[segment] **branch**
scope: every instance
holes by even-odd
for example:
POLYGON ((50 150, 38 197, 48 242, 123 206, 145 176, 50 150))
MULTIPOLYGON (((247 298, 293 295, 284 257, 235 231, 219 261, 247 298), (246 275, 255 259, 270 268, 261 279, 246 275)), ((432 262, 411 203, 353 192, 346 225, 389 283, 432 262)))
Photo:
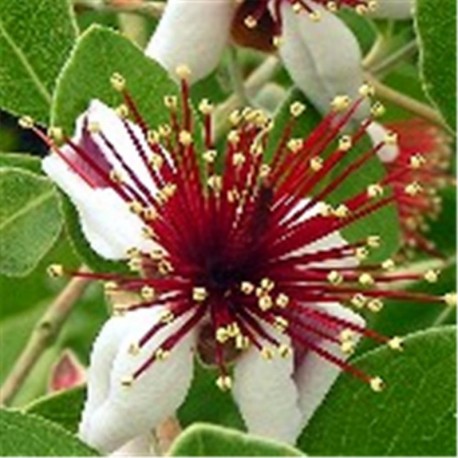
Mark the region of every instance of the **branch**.
MULTIPOLYGON (((59 334, 64 324, 71 313, 75 303, 83 293, 89 284, 91 280, 86 278, 74 278, 68 282, 66 286, 37 323, 34 328, 26 345, 0 389, 0 405, 8 403, 12 400, 23 384, 27 377, 38 361, 44 352, 54 341, 59 334)), ((88 271, 84 266, 80 271, 88 271)))
POLYGON ((446 130, 449 129, 439 112, 433 108, 386 85, 373 76, 371 73, 366 73, 365 78, 374 88, 377 95, 382 99, 389 101, 414 114, 446 130))

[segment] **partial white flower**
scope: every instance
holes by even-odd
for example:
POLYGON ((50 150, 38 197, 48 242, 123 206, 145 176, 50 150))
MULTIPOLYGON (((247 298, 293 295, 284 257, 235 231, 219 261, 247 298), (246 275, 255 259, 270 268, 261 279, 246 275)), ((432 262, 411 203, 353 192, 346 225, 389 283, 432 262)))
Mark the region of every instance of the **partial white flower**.
MULTIPOLYGON (((53 272, 104 280, 108 289, 135 297, 135 301, 106 322, 94 344, 88 372, 88 394, 78 432, 83 441, 108 454, 129 443, 145 445, 141 438, 176 411, 184 401, 193 377, 194 352, 203 347, 212 349, 213 360, 220 374, 216 382, 223 391, 232 390, 249 431, 293 444, 342 369, 378 391, 384 387, 381 380, 358 369, 346 361, 363 335, 400 350, 402 342, 366 329, 364 320, 347 308, 381 310, 383 298, 410 299, 417 296, 390 287, 395 280, 382 264, 365 267, 359 263, 381 242, 375 233, 350 243, 342 234, 342 229, 391 203, 363 189, 332 206, 323 202, 357 171, 355 159, 344 176, 330 173, 348 149, 338 149, 328 154, 322 136, 313 135, 290 145, 288 127, 283 132, 289 151, 282 143, 276 147, 270 165, 265 164, 257 144, 269 121, 247 109, 229 137, 225 165, 220 176, 213 169, 215 154, 209 154, 211 117, 207 105, 202 104, 206 142, 203 151, 193 141, 192 121, 182 114, 192 112, 187 97, 189 81, 182 79, 183 112, 176 117, 166 152, 158 135, 151 135, 99 102, 92 102, 87 112, 78 119, 76 136, 60 147, 47 138, 53 152, 44 162, 44 169, 77 206, 88 242, 99 254, 111 259, 122 258, 128 252, 131 274, 72 272, 54 267, 53 272), (205 181, 197 163, 203 156, 205 181), (234 363, 233 377, 229 364, 234 363)), ((451 294, 442 299, 420 295, 429 302, 452 301, 451 294)), ((115 85, 134 105, 128 90, 115 85)), ((327 118, 316 129, 329 131, 327 118)), ((291 118, 298 116, 297 103, 291 107, 291 118)), ((330 143, 339 139, 339 132, 331 132, 330 143)))

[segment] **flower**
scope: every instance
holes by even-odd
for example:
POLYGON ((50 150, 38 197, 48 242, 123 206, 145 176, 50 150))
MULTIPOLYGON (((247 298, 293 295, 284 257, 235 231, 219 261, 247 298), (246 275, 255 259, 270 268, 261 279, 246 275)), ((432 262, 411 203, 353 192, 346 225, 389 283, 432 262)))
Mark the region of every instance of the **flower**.
MULTIPOLYGON (((441 129, 424 120, 417 118, 394 122, 386 125, 387 129, 395 135, 397 139, 396 144, 384 149, 385 155, 379 155, 388 172, 395 176, 392 185, 396 200, 405 248, 415 248, 434 256, 441 256, 432 242, 423 234, 428 228, 427 224, 428 220, 437 218, 441 210, 441 199, 437 192, 448 184, 455 184, 454 180, 448 171, 452 154, 451 145, 451 138, 441 129)), ((374 142, 384 130, 377 133, 378 126, 374 124, 370 127, 374 142)))
MULTIPOLYGON (((325 113, 334 97, 342 93, 355 98, 363 81, 361 50, 354 35, 334 13, 339 6, 351 7, 362 13, 366 12, 375 17, 405 19, 411 16, 412 0, 345 0, 339 1, 317 0, 268 0, 235 2, 231 0, 211 1, 169 0, 162 18, 146 49, 146 54, 156 60, 174 76, 177 65, 186 64, 192 71, 192 82, 201 79, 214 70, 226 45, 232 39, 237 43, 267 51, 277 50, 286 68, 294 82, 321 112, 325 113)), ((368 104, 362 104, 354 116, 361 120, 368 115, 368 104)))
POLYGON ((88 374, 88 394, 79 430, 80 438, 103 452, 110 452, 131 441, 135 441, 176 411, 185 398, 191 382, 195 352, 208 347, 220 374, 215 383, 223 390, 231 390, 249 431, 293 443, 342 370, 380 392, 384 381, 346 361, 362 336, 400 351, 403 339, 384 336, 366 327, 360 311, 380 311, 386 298, 453 304, 454 294, 438 297, 391 289, 393 281, 419 278, 417 274, 396 272, 392 260, 379 264, 361 264, 364 259, 383 242, 377 234, 368 233, 363 239, 347 242, 341 230, 393 202, 394 196, 383 194, 392 174, 334 205, 325 203, 329 196, 383 147, 383 141, 340 171, 335 170, 352 145, 358 142, 372 119, 368 119, 353 135, 342 132, 363 99, 351 103, 338 97, 332 110, 307 138, 292 138, 293 127, 305 108, 297 102, 291 105, 291 116, 268 163, 265 157, 272 121, 260 110, 246 109, 230 114, 231 129, 223 155, 216 150, 212 138, 212 104, 204 99, 199 105, 204 127, 203 145, 196 138, 196 123, 189 101, 189 68, 178 67, 182 90, 181 104, 175 96, 166 96, 164 102, 170 114, 170 123, 150 131, 120 75, 114 75, 113 83, 126 102, 117 112, 95 99, 78 120, 74 138, 53 127, 48 138, 28 120, 21 121, 45 140, 53 152, 42 162, 45 172, 69 195, 79 212, 82 228, 94 251, 106 258, 127 260, 131 274, 75 272, 56 265, 50 267, 50 274, 81 276, 105 281, 106 290, 134 295, 136 303, 118 305, 94 342, 88 374))

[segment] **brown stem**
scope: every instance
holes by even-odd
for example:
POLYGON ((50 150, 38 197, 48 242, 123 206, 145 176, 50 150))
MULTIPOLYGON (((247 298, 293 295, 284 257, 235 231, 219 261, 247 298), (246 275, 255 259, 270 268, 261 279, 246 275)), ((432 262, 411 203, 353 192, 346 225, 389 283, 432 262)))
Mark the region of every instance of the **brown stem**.
MULTIPOLYGON (((44 352, 55 340, 73 309, 74 304, 83 293, 90 282, 90 279, 82 278, 75 278, 70 281, 36 324, 26 345, 0 389, 0 405, 8 403, 13 399, 36 364, 44 352)), ((88 271, 83 266, 80 271, 88 271)))

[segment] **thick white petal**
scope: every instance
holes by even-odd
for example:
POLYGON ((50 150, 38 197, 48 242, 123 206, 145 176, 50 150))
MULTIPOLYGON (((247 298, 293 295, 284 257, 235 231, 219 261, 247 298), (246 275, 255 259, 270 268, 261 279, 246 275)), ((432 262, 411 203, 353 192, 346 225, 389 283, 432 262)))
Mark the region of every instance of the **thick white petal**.
MULTIPOLYGON (((277 355, 271 360, 266 360, 255 347, 250 347, 239 359, 236 363, 234 371, 234 381, 233 394, 249 432, 289 443, 294 443, 300 431, 300 421, 301 417, 298 405, 298 398, 296 386, 292 378, 293 370, 293 356, 283 358, 277 355)), ((280 336, 278 332, 268 328, 269 332, 285 343, 289 343, 289 339, 285 336, 280 336)))
MULTIPOLYGON (((372 122, 367 128, 367 133, 371 139, 373 146, 377 145, 384 141, 388 133, 388 132, 381 124, 376 122, 372 122)), ((399 148, 396 144, 392 145, 391 144, 383 146, 378 153, 378 157, 382 162, 387 163, 393 162, 398 156, 400 152, 399 148)))
MULTIPOLYGON (((319 5, 310 3, 313 9, 321 14, 321 21, 312 21, 307 13, 295 14, 289 2, 282 2, 283 34, 279 50, 280 55, 288 72, 295 83, 322 113, 328 112, 330 108, 330 103, 336 95, 347 95, 355 99, 358 95, 358 91, 363 82, 363 76, 361 62, 361 52, 358 42, 352 33, 338 17, 319 5)), ((369 106, 365 102, 354 116, 359 119, 365 117, 368 113, 369 106)))
POLYGON ((81 178, 56 154, 51 154, 42 161, 42 167, 47 174, 70 198, 78 212, 82 230, 92 249, 105 259, 122 259, 126 257, 127 250, 133 247, 143 250, 153 249, 157 246, 150 240, 145 239, 142 229, 144 225, 139 217, 130 211, 127 204, 110 188, 92 188, 81 178))
POLYGON ((196 81, 206 76, 215 69, 229 38, 231 24, 235 10, 235 2, 231 0, 168 0, 165 12, 146 50, 146 54, 156 60, 174 77, 177 66, 185 64, 191 69, 191 81, 196 81))
POLYGON ((155 451, 153 445, 153 439, 152 433, 147 433, 137 437, 113 452, 110 456, 125 456, 129 457, 134 456, 156 456, 155 451))
POLYGON ((118 350, 120 341, 137 322, 141 323, 142 316, 135 312, 121 316, 115 316, 111 318, 105 323, 94 342, 91 354, 89 367, 87 373, 87 396, 79 428, 81 437, 87 436, 87 430, 90 419, 97 408, 101 406, 106 399, 108 395, 110 376, 112 365, 118 350))
POLYGON ((158 308, 134 312, 138 313, 135 325, 121 341, 111 369, 108 395, 104 403, 93 412, 86 430, 86 435, 81 438, 92 446, 105 453, 111 452, 138 436, 146 433, 175 412, 186 396, 191 382, 193 369, 193 349, 196 333, 192 332, 182 339, 165 361, 155 362, 129 387, 123 386, 120 380, 133 374, 163 342, 166 338, 179 328, 183 319, 167 326, 155 335, 136 356, 129 353, 129 347, 140 339, 148 329, 156 323, 162 310, 158 308))
MULTIPOLYGON (((295 378, 299 396, 299 405, 302 412, 302 428, 306 425, 318 407, 324 399, 340 373, 340 368, 327 361, 312 351, 308 351, 304 357, 304 359, 296 371, 295 378)), ((320 304, 320 308, 337 317, 345 319, 354 323, 360 326, 365 326, 365 322, 363 318, 340 304, 320 304)), ((322 348, 331 352, 345 359, 347 356, 343 354, 340 350, 336 351, 336 346, 327 341, 317 341, 316 343, 322 348)))
POLYGON ((382 18, 399 20, 408 19, 412 18, 415 2, 415 0, 377 0, 377 7, 375 11, 370 13, 370 16, 376 18, 382 18))

